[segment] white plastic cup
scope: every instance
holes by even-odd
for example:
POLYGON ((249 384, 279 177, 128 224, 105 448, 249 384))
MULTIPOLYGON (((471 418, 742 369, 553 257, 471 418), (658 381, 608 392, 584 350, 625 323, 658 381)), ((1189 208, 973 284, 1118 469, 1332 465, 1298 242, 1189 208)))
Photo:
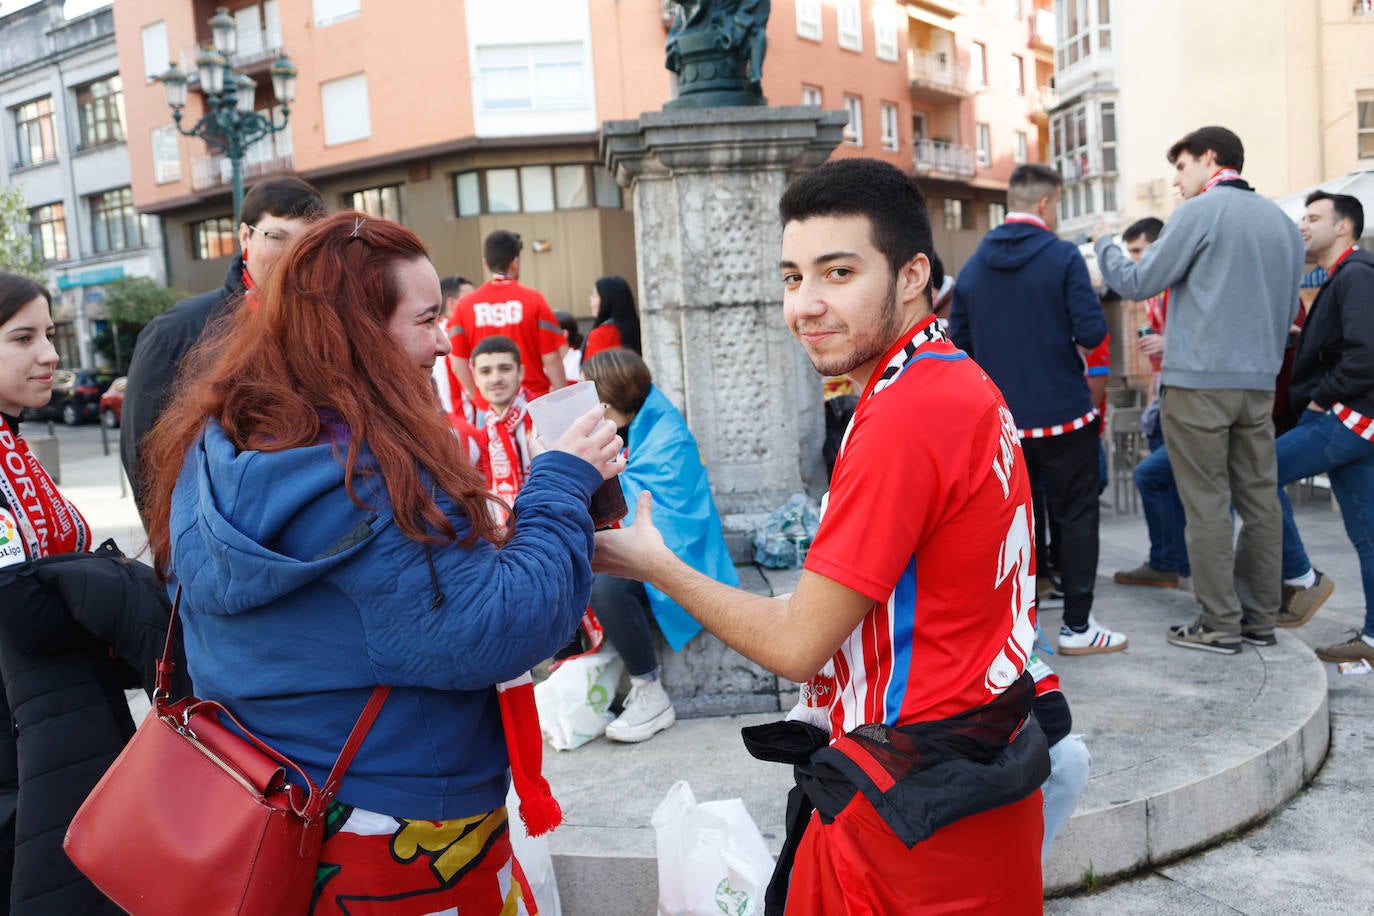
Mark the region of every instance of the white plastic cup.
POLYGON ((595 383, 588 381, 580 381, 530 401, 527 406, 536 430, 547 446, 552 447, 578 418, 597 406, 600 402, 595 383))

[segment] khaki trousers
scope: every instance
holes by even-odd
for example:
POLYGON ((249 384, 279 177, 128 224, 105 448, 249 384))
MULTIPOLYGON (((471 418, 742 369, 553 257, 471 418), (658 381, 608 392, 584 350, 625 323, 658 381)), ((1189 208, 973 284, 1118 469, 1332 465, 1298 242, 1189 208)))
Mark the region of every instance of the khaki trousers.
POLYGON ((1277 464, 1272 416, 1273 393, 1238 389, 1189 389, 1170 387, 1161 395, 1162 426, 1187 524, 1185 535, 1196 597, 1202 607, 1202 623, 1223 632, 1240 634, 1243 611, 1250 627, 1273 626, 1281 600, 1282 515, 1277 496, 1277 464), (1232 507, 1241 522, 1239 537, 1234 534, 1232 507))

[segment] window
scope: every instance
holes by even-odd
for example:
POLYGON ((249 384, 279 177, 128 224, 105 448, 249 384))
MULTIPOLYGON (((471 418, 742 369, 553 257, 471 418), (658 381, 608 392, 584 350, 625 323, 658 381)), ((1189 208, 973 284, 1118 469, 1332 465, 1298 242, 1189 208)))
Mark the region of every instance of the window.
POLYGON ((1011 82, 1014 96, 1025 96, 1025 72, 1023 59, 1018 55, 1011 55, 1011 82))
POLYGON ((146 80, 150 82, 168 70, 170 55, 165 22, 160 21, 143 27, 141 31, 143 56, 146 80))
POLYGON ((59 202, 30 209, 30 232, 35 255, 44 262, 67 260, 68 254, 68 246, 63 203, 59 202))
POLYGON ((1110 0, 1098 0, 1098 46, 1100 50, 1110 50, 1112 46, 1110 22, 1110 0))
POLYGON ((1015 141, 1014 160, 1016 164, 1025 164, 1028 160, 1028 143, 1027 134, 1022 131, 1015 132, 1015 141))
POLYGON ((400 191, 401 185, 397 184, 354 191, 345 195, 343 201, 345 207, 363 212, 375 217, 399 223, 403 222, 400 191))
POLYGON ((797 36, 816 41, 822 40, 823 35, 821 13, 821 0, 795 0, 797 36))
POLYGON ((1104 181, 1102 187, 1102 209, 1105 211, 1117 211, 1117 201, 1116 184, 1112 181, 1104 181))
POLYGON ((875 54, 878 59, 895 62, 899 59, 898 44, 898 27, 895 17, 895 9, 886 6, 874 5, 873 16, 875 43, 875 54))
POLYGON ((1056 57, 1058 69, 1063 69, 1089 56, 1094 50, 1094 37, 1097 50, 1110 50, 1112 46, 1111 29, 1111 0, 1062 0, 1055 4, 1057 28, 1056 57))
POLYGON ((237 238, 231 216, 223 216, 190 223, 191 255, 194 260, 208 260, 232 256, 237 252, 237 238))
POLYGON ((953 198, 946 198, 943 203, 944 227, 947 231, 970 230, 975 229, 972 202, 953 198))
POLYGON ((927 138, 927 117, 925 113, 921 112, 913 112, 912 116, 913 138, 918 140, 927 138))
POLYGON ((1006 220, 1007 209, 1005 203, 990 203, 988 206, 988 221, 989 229, 994 228, 1002 224, 1006 220))
POLYGON ((854 51, 862 51, 863 47, 862 28, 862 18, 860 8, 860 0, 838 0, 837 5, 838 31, 838 44, 843 49, 854 51))
POLYGON ((976 160, 979 167, 987 168, 991 166, 992 158, 991 148, 990 125, 978 122, 975 126, 976 144, 976 160))
POLYGON ((167 124, 151 130, 155 183, 161 184, 180 180, 180 169, 178 131, 174 124, 167 124))
POLYGON ((820 89, 816 87, 807 85, 801 86, 801 100, 799 104, 817 107, 822 107, 822 94, 820 89))
POLYGON ((484 213, 547 212, 591 208, 619 209, 622 205, 620 190, 610 173, 598 164, 573 163, 558 165, 532 165, 510 168, 465 171, 454 175, 455 212, 458 217, 475 216, 484 213))
POLYGON ((313 0, 314 19, 316 27, 323 27, 355 17, 360 14, 360 0, 313 0))
POLYGON ((79 119, 82 149, 124 140, 126 138, 124 104, 121 76, 116 74, 78 88, 75 93, 79 119))
POLYGON ((130 189, 126 187, 93 195, 87 198, 91 216, 93 250, 97 253, 137 247, 143 245, 143 236, 141 218, 134 207, 130 189))
POLYGON ((986 46, 980 42, 972 42, 970 46, 970 73, 978 86, 988 86, 988 77, 986 59, 986 46))
POLYGON ((846 94, 844 98, 844 107, 849 116, 849 120, 844 129, 843 137, 846 142, 854 146, 863 146, 862 111, 861 101, 859 97, 846 94))
POLYGON ((898 105, 891 103, 883 102, 880 109, 881 119, 881 145, 884 150, 895 152, 899 148, 898 125, 898 105))
POLYGON ((1100 141, 1101 159, 1100 163, 1101 173, 1115 175, 1117 171, 1117 138, 1115 120, 1115 102, 1102 102, 1100 112, 1100 141))
POLYGON ((16 166, 21 167, 56 159, 57 151, 52 100, 50 96, 46 96, 13 108, 16 129, 17 151, 16 166))
POLYGON ((530 111, 581 108, 589 104, 583 44, 576 42, 478 48, 479 104, 484 111, 530 111))
POLYGON ((367 138, 371 133, 367 79, 365 74, 360 73, 321 84, 325 146, 332 146, 367 138))
POLYGON ((1374 92, 1360 92, 1357 97, 1357 154, 1359 158, 1374 158, 1374 92))
MULTIPOLYGON (((293 153, 292 127, 290 122, 286 120, 279 105, 266 109, 261 109, 256 112, 275 125, 285 123, 285 129, 262 136, 248 147, 245 158, 245 162, 259 166, 266 165, 280 159, 289 159, 293 153)), ((290 163, 284 163, 288 168, 290 163)))

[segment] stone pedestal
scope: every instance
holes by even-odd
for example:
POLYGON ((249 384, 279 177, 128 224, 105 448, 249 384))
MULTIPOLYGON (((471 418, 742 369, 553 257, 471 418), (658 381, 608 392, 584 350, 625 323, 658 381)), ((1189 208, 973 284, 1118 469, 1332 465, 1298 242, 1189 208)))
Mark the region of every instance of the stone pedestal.
POLYGON ((763 516, 797 491, 821 492, 825 486, 821 448, 824 426, 820 379, 784 324, 778 263, 781 231, 776 206, 790 178, 824 161, 841 140, 846 113, 795 106, 685 109, 646 113, 636 120, 603 123, 601 154, 619 183, 630 189, 634 212, 643 350, 659 388, 681 410, 700 445, 733 554, 740 560, 750 556, 749 536, 763 516))

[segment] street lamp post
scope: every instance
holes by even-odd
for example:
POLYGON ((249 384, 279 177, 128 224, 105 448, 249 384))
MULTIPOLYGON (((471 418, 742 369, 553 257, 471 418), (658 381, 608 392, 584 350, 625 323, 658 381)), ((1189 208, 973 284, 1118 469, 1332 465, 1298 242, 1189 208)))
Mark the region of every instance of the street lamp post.
POLYGON ((246 75, 234 73, 232 63, 237 43, 236 23, 225 7, 220 7, 209 21, 213 43, 203 48, 196 61, 201 90, 205 98, 205 113, 190 130, 182 126, 182 110, 186 103, 188 77, 173 62, 160 78, 177 128, 184 136, 197 137, 224 153, 231 163, 234 225, 239 225, 243 195, 242 162, 250 146, 264 137, 285 129, 289 118, 289 107, 295 98, 297 69, 283 53, 270 68, 273 90, 282 110, 281 123, 254 111, 256 82, 246 75))

